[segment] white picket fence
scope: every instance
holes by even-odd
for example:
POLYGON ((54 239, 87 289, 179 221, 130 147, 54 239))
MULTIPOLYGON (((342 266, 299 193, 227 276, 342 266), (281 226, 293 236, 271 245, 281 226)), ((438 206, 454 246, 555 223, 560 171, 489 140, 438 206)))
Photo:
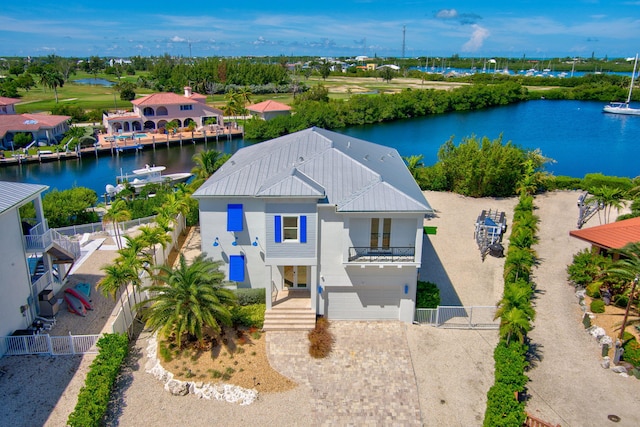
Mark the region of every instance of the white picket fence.
POLYGON ((51 336, 47 334, 35 334, 37 335, 13 336, 8 336, 0 337, 0 357, 5 356, 32 355, 42 354, 55 355, 70 355, 96 353, 98 352, 96 344, 101 335, 83 335, 51 336))
POLYGON ((499 329, 499 320, 494 320, 494 318, 497 307, 493 306, 439 306, 435 309, 419 308, 416 309, 414 319, 415 323, 432 325, 437 327, 465 329, 499 329))

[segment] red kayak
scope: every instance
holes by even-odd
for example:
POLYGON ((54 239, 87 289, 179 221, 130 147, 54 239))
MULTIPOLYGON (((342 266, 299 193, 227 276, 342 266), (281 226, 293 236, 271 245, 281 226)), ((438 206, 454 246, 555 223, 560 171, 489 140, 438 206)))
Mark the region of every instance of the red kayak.
POLYGON ((83 317, 86 316, 86 309, 83 303, 78 298, 74 296, 72 292, 68 292, 72 289, 66 289, 64 293, 64 298, 67 303, 69 311, 83 317))
POLYGON ((93 309, 91 303, 86 295, 83 293, 74 288, 67 288, 66 290, 65 288, 65 293, 73 295, 76 298, 81 302, 86 310, 91 310, 93 309))

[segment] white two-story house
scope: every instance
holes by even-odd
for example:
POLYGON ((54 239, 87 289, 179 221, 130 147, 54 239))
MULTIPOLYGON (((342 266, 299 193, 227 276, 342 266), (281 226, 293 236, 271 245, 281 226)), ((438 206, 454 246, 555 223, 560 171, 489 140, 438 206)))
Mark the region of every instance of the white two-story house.
POLYGON ((133 100, 133 111, 120 111, 103 115, 103 124, 108 135, 140 131, 151 131, 164 128, 168 122, 177 121, 179 128, 186 127, 193 121, 198 129, 211 122, 219 126, 223 126, 223 111, 206 105, 206 96, 192 92, 191 87, 184 87, 184 95, 172 93, 156 93, 133 100))
MULTIPOLYGON (((0 281, 0 336, 10 335, 15 331, 30 327, 36 316, 53 317, 59 309, 55 295, 61 290, 65 278, 74 262, 80 255, 80 247, 78 242, 74 242, 47 227, 43 212, 41 194, 49 188, 43 185, 7 182, 0 181, 0 228, 2 232, 2 245, 0 245, 0 270, 2 274, 0 281), (32 202, 35 208, 36 218, 21 218, 20 208, 32 202)), ((0 357, 4 350, 0 347, 0 357)))
POLYGON ((311 128, 239 150, 194 193, 200 204, 202 251, 215 260, 221 260, 228 279, 239 287, 266 288, 268 314, 283 300, 291 298, 292 293, 307 300, 306 307, 315 315, 323 315, 331 319, 390 319, 413 322, 417 279, 422 258, 423 218, 432 210, 398 152, 394 149, 319 128, 311 128))

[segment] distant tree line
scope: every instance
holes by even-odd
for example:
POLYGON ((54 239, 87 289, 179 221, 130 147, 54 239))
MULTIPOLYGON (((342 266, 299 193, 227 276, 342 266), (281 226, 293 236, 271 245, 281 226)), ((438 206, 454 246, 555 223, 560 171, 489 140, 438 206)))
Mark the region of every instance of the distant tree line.
POLYGON ((505 105, 527 99, 527 89, 517 83, 506 82, 495 85, 470 85, 447 91, 430 89, 424 90, 416 90, 408 89, 396 94, 364 95, 353 95, 347 100, 332 100, 328 98, 328 92, 320 86, 295 100, 292 116, 280 116, 268 121, 253 119, 245 123, 245 136, 249 139, 263 140, 294 132, 314 126, 330 129, 335 129, 353 125, 370 124, 443 113, 451 111, 463 111, 479 109, 500 105, 505 105))

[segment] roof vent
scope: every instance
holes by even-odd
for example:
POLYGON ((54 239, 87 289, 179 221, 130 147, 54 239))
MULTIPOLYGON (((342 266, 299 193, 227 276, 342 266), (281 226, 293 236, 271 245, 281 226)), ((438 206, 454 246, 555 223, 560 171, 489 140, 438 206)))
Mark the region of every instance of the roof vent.
POLYGON ((301 155, 298 159, 299 162, 303 162, 304 160, 304 159, 301 155))
POLYGON ((369 159, 369 155, 367 154, 363 157, 365 158, 363 159, 368 161, 369 159))
POLYGON ((385 156, 382 156, 380 159, 381 162, 383 162, 385 158, 385 156))
POLYGON ((349 149, 351 145, 351 141, 348 141, 347 144, 347 149, 349 149))

